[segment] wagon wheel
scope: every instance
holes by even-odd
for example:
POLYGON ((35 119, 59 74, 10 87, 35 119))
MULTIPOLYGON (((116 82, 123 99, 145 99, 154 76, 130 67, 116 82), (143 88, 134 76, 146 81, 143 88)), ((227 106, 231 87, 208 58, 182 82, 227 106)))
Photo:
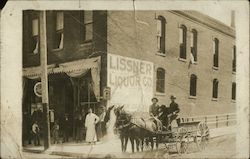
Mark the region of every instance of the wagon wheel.
POLYGON ((188 144, 187 140, 188 134, 187 129, 186 129, 182 127, 182 128, 179 129, 176 143, 176 148, 178 153, 181 154, 185 153, 187 152, 188 144))
POLYGON ((197 131, 195 139, 196 144, 199 150, 200 151, 204 150, 208 142, 209 138, 209 129, 207 125, 205 124, 207 123, 201 122, 200 122, 197 127, 197 131))

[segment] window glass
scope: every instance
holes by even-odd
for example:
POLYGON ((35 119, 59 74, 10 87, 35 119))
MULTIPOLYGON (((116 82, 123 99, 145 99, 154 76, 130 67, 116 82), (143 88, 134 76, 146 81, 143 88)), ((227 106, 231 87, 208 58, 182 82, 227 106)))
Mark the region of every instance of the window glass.
POLYGON ((158 68, 157 70, 157 74, 156 77, 157 75, 156 80, 156 91, 162 93, 166 92, 165 91, 165 70, 162 68, 158 68))

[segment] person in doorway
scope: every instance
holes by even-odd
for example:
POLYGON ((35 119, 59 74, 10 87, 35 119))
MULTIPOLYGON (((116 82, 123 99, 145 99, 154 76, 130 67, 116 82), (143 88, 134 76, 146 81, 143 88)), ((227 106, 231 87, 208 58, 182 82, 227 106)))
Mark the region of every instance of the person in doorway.
POLYGON ((100 141, 106 133, 106 125, 104 121, 104 118, 106 114, 104 105, 103 107, 102 105, 99 109, 99 121, 96 126, 97 134, 97 140, 100 141))
POLYGON ((69 118, 67 113, 65 113, 63 120, 62 126, 63 136, 63 142, 68 142, 69 140, 69 133, 70 125, 69 118))
POLYGON ((38 123, 39 122, 35 121, 32 126, 32 130, 34 142, 35 147, 36 146, 40 146, 40 140, 39 133, 40 129, 39 128, 38 123))
POLYGON ((171 98, 171 102, 169 108, 170 123, 170 125, 172 121, 176 120, 177 124, 178 127, 180 124, 180 118, 179 120, 178 114, 180 111, 179 106, 175 101, 176 97, 173 95, 171 95, 170 100, 171 98))
POLYGON ((57 119, 54 123, 52 130, 52 134, 54 139, 54 144, 60 143, 59 142, 59 125, 57 119))
POLYGON ((99 121, 99 117, 96 114, 92 113, 92 109, 90 108, 89 107, 88 113, 85 120, 85 126, 87 130, 86 135, 86 142, 91 143, 95 143, 97 139, 96 134, 95 126, 98 122, 99 121))
POLYGON ((82 131, 83 127, 83 121, 82 116, 79 112, 77 116, 76 123, 75 122, 76 126, 76 142, 81 142, 83 137, 82 131))
POLYGON ((157 127, 157 131, 161 131, 162 129, 162 124, 160 120, 158 118, 159 110, 158 99, 154 97, 151 101, 152 101, 152 105, 150 105, 149 109, 149 113, 152 118, 154 119, 154 123, 155 123, 157 127))

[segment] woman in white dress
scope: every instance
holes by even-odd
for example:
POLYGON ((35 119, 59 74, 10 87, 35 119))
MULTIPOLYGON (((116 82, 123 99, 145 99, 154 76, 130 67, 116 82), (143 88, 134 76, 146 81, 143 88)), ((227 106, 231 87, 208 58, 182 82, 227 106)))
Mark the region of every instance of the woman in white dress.
POLYGON ((96 114, 92 113, 92 109, 91 108, 87 111, 89 112, 86 117, 85 124, 86 130, 87 128, 86 135, 86 142, 93 143, 91 142, 96 142, 97 138, 96 135, 96 131, 95 126, 98 122, 99 121, 99 117, 96 114))

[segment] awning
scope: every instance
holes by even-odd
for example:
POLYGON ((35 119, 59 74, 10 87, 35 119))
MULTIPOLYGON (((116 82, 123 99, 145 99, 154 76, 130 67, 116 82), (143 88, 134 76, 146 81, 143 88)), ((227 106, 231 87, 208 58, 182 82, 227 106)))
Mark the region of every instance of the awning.
MULTIPOLYGON (((62 63, 57 65, 55 64, 48 65, 48 71, 47 69, 48 74, 65 73, 69 76, 72 77, 81 77, 85 75, 90 69, 91 73, 92 81, 91 83, 93 90, 97 100, 98 102, 100 99, 100 62, 101 58, 100 56, 98 57, 87 59, 83 59, 71 62, 62 63)), ((35 67, 23 68, 23 76, 28 78, 31 79, 38 79, 41 75, 41 67, 39 66, 37 67, 35 67)))
MULTIPOLYGON (((80 71, 93 68, 100 68, 100 56, 98 57, 87 59, 83 59, 71 62, 62 63, 57 65, 55 64, 48 65, 48 71, 47 69, 48 74, 63 73, 67 73, 80 71)), ((35 67, 23 68, 23 76, 32 79, 39 78, 41 74, 41 68, 42 67, 39 66, 35 67)))

